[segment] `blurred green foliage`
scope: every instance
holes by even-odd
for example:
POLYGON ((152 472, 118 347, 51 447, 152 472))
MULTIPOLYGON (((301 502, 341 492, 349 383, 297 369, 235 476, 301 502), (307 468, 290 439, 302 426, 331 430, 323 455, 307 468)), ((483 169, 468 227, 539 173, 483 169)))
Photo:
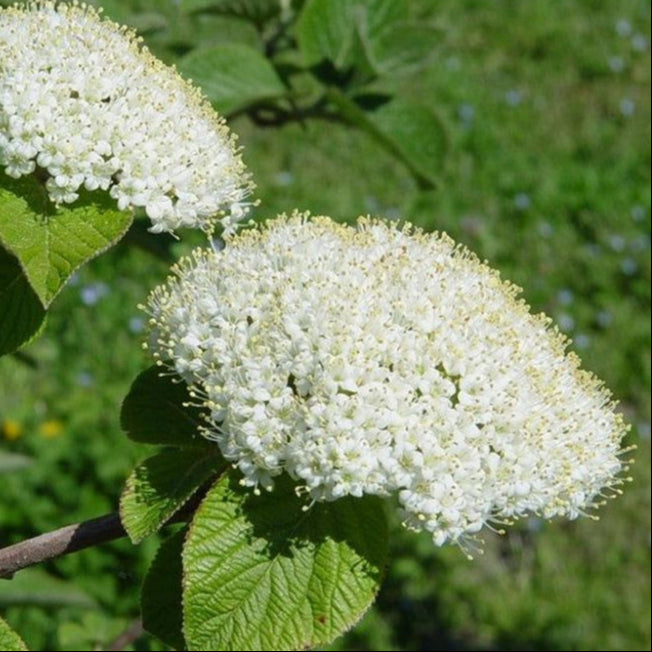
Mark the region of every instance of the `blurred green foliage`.
MULTIPOLYGON (((409 2, 411 26, 428 26, 433 52, 375 90, 431 107, 445 128, 446 156, 434 162, 437 188, 426 188, 370 133, 310 117, 264 126, 233 104, 231 126, 238 134, 261 201, 254 218, 262 220, 297 207, 348 221, 363 213, 410 220, 429 230, 446 230, 519 285, 532 306, 553 316, 585 362, 613 390, 633 428, 630 441, 638 446, 625 495, 603 508, 600 522, 546 523, 533 518, 501 537, 486 533, 485 553, 470 563, 457 548, 435 549, 430 540, 396 528, 387 578, 375 607, 334 649, 643 650, 650 648, 650 8, 644 0, 603 3, 587 0, 517 0, 409 2)), ((0 545, 114 510, 128 471, 148 453, 119 431, 119 408, 133 378, 151 362, 138 349, 145 317, 136 307, 167 274, 167 263, 134 247, 133 236, 79 271, 51 308, 43 337, 17 355, 0 359, 0 452, 28 457, 0 477, 0 545)), ((157 544, 156 536, 136 547, 124 540, 63 558, 0 585, 0 610, 32 649, 102 649, 138 618, 140 585, 157 544)), ((102 3, 107 14, 140 30, 151 49, 169 63, 200 49, 231 43, 260 47, 267 1, 241 0, 228 18, 208 10, 181 14, 171 0, 112 0, 102 3), (243 7, 259 13, 253 23, 236 10, 243 7)), ((129 649, 164 649, 154 638, 142 636, 129 649)), ((194 238, 171 244, 176 256, 188 250, 194 238)), ((205 9, 211 2, 182 0, 182 7, 205 9)), ((296 79, 310 96, 310 80, 296 79)))

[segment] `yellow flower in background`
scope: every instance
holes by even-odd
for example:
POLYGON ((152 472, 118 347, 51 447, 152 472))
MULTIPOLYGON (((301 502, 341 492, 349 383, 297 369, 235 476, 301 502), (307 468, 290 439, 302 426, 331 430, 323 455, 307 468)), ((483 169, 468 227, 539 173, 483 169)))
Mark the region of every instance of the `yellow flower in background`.
POLYGON ((23 433, 22 425, 17 421, 9 419, 5 419, 1 424, 0 431, 5 439, 9 441, 13 441, 21 437, 23 433))
POLYGON ((64 427, 62 422, 58 420, 54 419, 50 419, 45 421, 40 425, 39 430, 39 434, 45 438, 50 439, 58 437, 63 431, 64 427))

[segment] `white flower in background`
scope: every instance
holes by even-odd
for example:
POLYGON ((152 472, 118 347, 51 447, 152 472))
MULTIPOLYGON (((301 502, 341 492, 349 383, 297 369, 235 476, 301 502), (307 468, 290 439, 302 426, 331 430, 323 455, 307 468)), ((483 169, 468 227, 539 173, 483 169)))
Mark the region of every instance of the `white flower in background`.
POLYGON ((57 203, 74 203, 81 188, 108 190, 120 208, 143 207, 152 222, 152 232, 172 231, 183 226, 209 230, 219 221, 228 231, 245 215, 252 186, 233 137, 197 89, 151 55, 131 31, 101 18, 96 10, 84 5, 40 2, 0 9, 0 166, 14 178, 40 171, 51 200, 57 203))
POLYGON ((229 238, 223 251, 199 251, 176 267, 167 284, 156 289, 149 299, 150 347, 158 360, 171 366, 191 387, 210 417, 205 435, 217 441, 224 456, 242 470, 245 484, 272 488, 274 476, 286 471, 317 501, 349 496, 397 494, 407 526, 430 531, 436 544, 462 539, 488 522, 501 522, 529 514, 575 517, 596 505, 622 482, 621 440, 627 429, 608 392, 593 375, 579 369, 578 357, 565 351, 567 342, 543 315, 531 315, 516 288, 445 235, 426 235, 416 230, 361 218, 356 228, 338 225, 329 219, 296 214, 229 238))

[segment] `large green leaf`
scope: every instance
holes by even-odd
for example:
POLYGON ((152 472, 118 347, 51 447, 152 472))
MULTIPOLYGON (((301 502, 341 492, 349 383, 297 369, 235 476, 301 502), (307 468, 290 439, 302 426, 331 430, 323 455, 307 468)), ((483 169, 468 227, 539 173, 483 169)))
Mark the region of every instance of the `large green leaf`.
POLYGON ((32 288, 17 258, 0 245, 0 355, 12 352, 31 340, 40 330, 45 320, 46 312, 38 297, 32 288))
POLYGON ((131 439, 141 443, 188 447, 202 447, 213 446, 199 434, 199 428, 202 422, 200 409, 188 404, 191 400, 187 387, 180 379, 158 366, 154 365, 143 372, 136 378, 123 402, 121 413, 121 425, 131 439))
POLYGON ((298 46, 303 55, 306 65, 313 66, 325 60, 329 61, 337 68, 343 68, 349 64, 348 53, 352 44, 353 32, 352 17, 351 13, 353 6, 358 3, 349 0, 307 0, 296 26, 296 31, 298 46))
POLYGON ((285 476, 279 478, 273 491, 257 495, 240 485, 238 472, 233 471, 220 479, 209 492, 196 513, 187 536, 183 554, 184 584, 183 605, 185 638, 191 650, 300 650, 327 643, 356 623, 372 602, 380 585, 387 551, 387 527, 382 502, 375 497, 349 498, 307 506, 305 500, 297 497, 295 485, 285 476))
POLYGON ((185 649, 185 643, 183 635, 182 600, 182 549, 187 530, 184 528, 167 539, 162 543, 148 571, 143 584, 141 596, 141 609, 144 628, 149 632, 171 647, 178 650, 185 649))
POLYGON ((133 543, 138 543, 161 528, 211 476, 216 474, 224 464, 216 444, 213 451, 168 449, 149 458, 135 468, 128 478, 120 502, 120 516, 123 525, 133 543))
POLYGON ((44 188, 34 176, 13 179, 0 172, 0 243, 18 258, 29 282, 43 305, 46 309, 76 269, 111 246, 122 237, 132 222, 133 216, 130 211, 119 211, 107 192, 82 192, 79 199, 72 204, 57 207, 49 201, 44 188))
POLYGON ((438 116, 427 106, 400 99, 395 99, 371 113, 369 117, 382 134, 392 141, 413 170, 434 185, 443 166, 443 160, 447 147, 447 137, 446 132, 438 116))
POLYGON ((178 68, 182 74, 194 80, 202 89, 212 104, 222 113, 229 113, 263 100, 281 96, 286 93, 286 89, 269 60, 256 50, 244 44, 226 44, 207 49, 194 51, 179 61, 178 68))
POLYGON ((330 61, 335 68, 341 70, 353 67, 374 67, 376 73, 382 71, 375 66, 375 60, 379 57, 380 44, 387 34, 399 29, 407 17, 407 6, 404 0, 309 0, 304 7, 297 25, 297 41, 307 66, 313 66, 325 61, 330 61))
POLYGON ((447 137, 445 129, 437 116, 429 107, 396 98, 374 111, 365 111, 352 99, 334 87, 327 90, 327 97, 349 123, 366 132, 387 150, 407 166, 422 190, 435 187, 447 147, 447 137))
POLYGON ((0 649, 9 652, 28 650, 21 638, 9 626, 1 617, 0 620, 0 649))

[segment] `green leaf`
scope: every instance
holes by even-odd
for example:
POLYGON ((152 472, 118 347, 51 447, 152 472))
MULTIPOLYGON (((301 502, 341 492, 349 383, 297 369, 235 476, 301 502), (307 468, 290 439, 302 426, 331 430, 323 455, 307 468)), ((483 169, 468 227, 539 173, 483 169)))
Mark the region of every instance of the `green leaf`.
POLYGON ((371 46, 372 51, 371 58, 378 73, 386 75, 407 73, 425 67, 434 54, 434 50, 439 36, 439 30, 429 25, 416 24, 405 22, 378 35, 371 46))
POLYGON ((341 69, 348 65, 348 54, 353 34, 353 27, 351 19, 351 11, 354 4, 351 0, 307 0, 296 26, 296 33, 298 45, 307 66, 313 66, 325 60, 331 61, 336 68, 341 69))
POLYGON ((108 194, 104 192, 81 192, 78 200, 72 204, 57 207, 50 202, 43 187, 34 176, 11 179, 0 171, 0 243, 17 257, 31 285, 43 306, 47 308, 76 269, 114 244, 123 236, 132 222, 133 216, 131 212, 119 211, 108 194))
POLYGON ((369 116, 379 131, 394 143, 411 168, 435 186, 438 174, 443 166, 443 160, 447 147, 447 137, 446 132, 438 116, 427 106, 400 99, 396 99, 378 108, 369 116))
POLYGON ((133 383, 123 403, 121 413, 121 426, 132 440, 143 443, 187 447, 208 447, 214 446, 198 433, 202 422, 202 409, 187 404, 191 399, 186 385, 177 377, 166 371, 162 367, 154 365, 140 374, 133 383))
MULTIPOLYGON (((297 24, 297 39, 299 48, 303 55, 306 65, 314 66, 326 60, 331 62, 337 70, 343 70, 354 67, 365 69, 365 72, 380 72, 375 62, 379 42, 391 31, 396 29, 407 16, 407 6, 404 0, 308 0, 297 24)), ((360 78, 359 72, 355 77, 360 78)))
POLYGON ((380 35, 395 26, 398 22, 406 19, 408 15, 408 8, 405 0, 358 0, 357 4, 359 5, 358 14, 364 18, 365 28, 366 33, 371 39, 375 39, 380 35))
POLYGON ((32 340, 40 331, 45 321, 46 312, 30 284, 16 257, 10 254, 5 248, 0 245, 0 356, 13 351, 32 340))
POLYGON ((356 623, 372 602, 380 584, 387 551, 387 528, 382 502, 375 497, 346 498, 326 503, 318 503, 306 510, 307 502, 297 497, 294 484, 285 476, 278 478, 273 492, 256 495, 239 484, 239 473, 233 471, 221 478, 209 492, 196 513, 187 536, 183 554, 184 584, 183 604, 185 637, 190 649, 211 650, 299 650, 327 643, 356 623))
POLYGON ((182 597, 182 549, 187 530, 184 528, 167 539, 161 544, 144 580, 141 596, 141 609, 144 628, 167 645, 178 650, 186 649, 183 634, 182 597))
POLYGON ((366 132, 407 167, 422 190, 435 187, 447 147, 447 136, 441 121, 429 107, 399 99, 389 102, 372 112, 365 111, 353 100, 335 88, 328 88, 327 97, 349 123, 366 132))
POLYGON ((28 650, 25 644, 15 631, 14 632, 4 620, 0 617, 0 650, 4 650, 10 652, 28 650))
POLYGON ((209 478, 217 473, 224 464, 216 444, 214 444, 215 451, 167 449, 149 458, 135 468, 128 478, 120 502, 120 516, 123 525, 133 543, 138 543, 161 528, 189 499, 209 478))
POLYGON ((281 3, 274 0, 181 0, 179 4, 180 11, 185 14, 208 11, 214 13, 226 16, 233 16, 245 19, 259 25, 261 25, 272 18, 279 15, 281 11, 281 3))
POLYGON ((178 68, 181 73, 196 82, 202 89, 207 97, 217 110, 223 113, 230 113, 262 100, 283 96, 286 89, 270 62, 256 50, 244 44, 226 44, 207 49, 194 51, 179 61, 178 68))
POLYGON ((438 32, 431 25, 411 23, 408 19, 407 4, 401 0, 358 0, 353 16, 353 23, 364 48, 365 59, 360 61, 356 58, 354 62, 357 66, 361 63, 371 66, 377 75, 393 74, 410 71, 425 65, 431 57, 438 32))

